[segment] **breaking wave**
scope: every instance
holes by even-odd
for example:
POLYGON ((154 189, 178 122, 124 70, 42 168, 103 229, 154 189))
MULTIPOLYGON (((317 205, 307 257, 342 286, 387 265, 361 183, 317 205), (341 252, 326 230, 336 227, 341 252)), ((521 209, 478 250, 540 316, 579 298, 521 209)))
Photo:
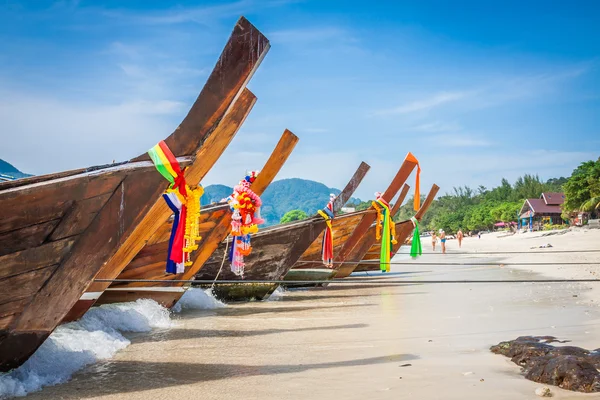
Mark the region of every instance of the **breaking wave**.
POLYGON ((284 288, 280 286, 278 286, 276 290, 271 294, 267 300, 268 301, 276 301, 283 300, 281 299, 285 296, 285 292, 286 292, 284 288))
POLYGON ((128 346, 131 342, 120 333, 123 332, 147 332, 155 328, 168 328, 173 325, 168 310, 152 300, 140 299, 135 302, 105 305, 90 309, 79 321, 65 324, 58 327, 26 363, 17 369, 5 374, 0 374, 0 399, 23 396, 47 386, 65 382, 77 371, 100 360, 112 358, 116 352, 128 346))
POLYGON ((185 309, 216 309, 226 307, 224 303, 214 297, 211 289, 189 288, 173 308, 173 312, 180 312, 185 309))

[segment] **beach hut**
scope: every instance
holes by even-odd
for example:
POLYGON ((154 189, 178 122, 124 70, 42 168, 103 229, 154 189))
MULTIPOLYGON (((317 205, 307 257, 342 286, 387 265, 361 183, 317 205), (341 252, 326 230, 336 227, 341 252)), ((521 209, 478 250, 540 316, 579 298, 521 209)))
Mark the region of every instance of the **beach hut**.
POLYGON ((541 194, 540 198, 534 199, 526 199, 519 213, 521 222, 523 227, 526 227, 530 230, 538 230, 542 228, 544 224, 551 224, 556 225, 564 223, 561 213, 562 213, 561 206, 564 202, 565 197, 563 193, 553 192, 546 192, 541 194))

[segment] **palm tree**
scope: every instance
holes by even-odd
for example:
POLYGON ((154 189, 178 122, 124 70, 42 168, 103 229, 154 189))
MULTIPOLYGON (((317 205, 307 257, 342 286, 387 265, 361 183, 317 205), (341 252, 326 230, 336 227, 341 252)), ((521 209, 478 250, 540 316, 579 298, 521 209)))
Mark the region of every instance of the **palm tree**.
POLYGON ((588 200, 583 203, 580 208, 580 211, 589 212, 594 212, 600 210, 600 196, 593 196, 588 200))

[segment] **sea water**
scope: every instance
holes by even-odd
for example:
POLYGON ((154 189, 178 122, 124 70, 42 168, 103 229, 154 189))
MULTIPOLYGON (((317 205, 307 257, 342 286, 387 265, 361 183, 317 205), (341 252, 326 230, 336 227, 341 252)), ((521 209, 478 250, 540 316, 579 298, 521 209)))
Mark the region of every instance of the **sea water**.
MULTIPOLYGON (((121 333, 126 332, 148 332, 155 328, 167 329, 175 325, 170 315, 170 311, 153 300, 147 299, 140 299, 134 302, 103 305, 92 308, 78 321, 59 326, 24 365, 8 373, 0 374, 0 399, 23 396, 47 386, 66 382, 74 373, 91 364, 111 358, 119 351, 127 347, 131 342, 121 333)), ((200 289, 189 289, 178 304, 178 313, 182 309, 207 309, 224 307, 225 305, 200 289)))
POLYGON ((189 288, 173 308, 173 311, 178 313, 185 309, 214 309, 226 307, 224 303, 214 297, 211 289, 189 288))

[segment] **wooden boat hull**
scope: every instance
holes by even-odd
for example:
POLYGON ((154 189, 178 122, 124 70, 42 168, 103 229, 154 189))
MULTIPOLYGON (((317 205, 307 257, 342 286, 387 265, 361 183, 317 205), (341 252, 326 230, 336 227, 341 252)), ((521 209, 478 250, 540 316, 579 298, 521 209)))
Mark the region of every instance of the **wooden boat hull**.
MULTIPOLYGON (((326 224, 322 217, 318 216, 306 220, 277 225, 263 230, 252 237, 253 252, 245 258, 246 265, 244 279, 249 280, 282 280, 286 275, 290 268, 325 229, 326 224)), ((228 242, 220 244, 218 249, 210 259, 196 275, 197 280, 239 280, 240 284, 215 285, 212 292, 220 299, 228 301, 246 301, 254 299, 261 300, 268 298, 279 284, 253 284, 244 283, 240 277, 231 272, 228 259, 224 260, 228 242)), ((366 163, 362 163, 346 186, 338 196, 334 204, 334 212, 338 211, 350 198, 370 168, 366 163)), ((338 218, 347 219, 354 218, 349 214, 338 218)), ((334 237, 342 237, 342 233, 334 231, 334 237)))
MULTIPOLYGON (((336 224, 342 224, 344 233, 334 251, 335 256, 333 270, 337 270, 345 261, 347 257, 351 255, 353 249, 361 241, 368 230, 375 221, 377 216, 375 211, 372 207, 358 213, 358 218, 354 220, 343 221, 342 219, 336 219, 333 224, 335 229, 336 224)), ((387 189, 381 197, 389 203, 394 198, 404 183, 408 178, 416 166, 415 162, 405 159, 403 163, 387 189)), ((294 269, 314 269, 323 270, 323 265, 318 260, 315 249, 318 245, 318 240, 317 240, 291 269, 292 274, 288 280, 292 280, 294 269)), ((307 278, 302 280, 311 280, 311 276, 315 278, 324 276, 320 274, 309 275, 305 274, 307 278)), ((334 235, 334 244, 335 242, 335 233, 334 235)))
MULTIPOLYGON (((377 263, 381 249, 381 242, 375 241, 367 251, 358 263, 350 265, 353 269, 349 268, 335 275, 336 278, 342 278, 349 275, 353 272, 370 271, 379 271, 381 266, 377 263), (370 261, 367 263, 364 261, 370 261)), ((405 244, 409 236, 413 231, 414 227, 410 219, 396 224, 396 237, 397 242, 392 249, 391 256, 394 257, 402 246, 405 244)), ((425 200, 416 214, 415 218, 420 221, 429 208, 439 190, 438 186, 434 184, 428 194, 425 200)), ((369 235, 375 236, 374 227, 369 235)))
MULTIPOLYGON (((259 233, 252 238, 253 252, 245 258, 246 266, 244 279, 251 280, 280 280, 285 276, 289 268, 302 252, 319 234, 325 227, 325 222, 320 218, 314 218, 310 223, 298 223, 288 229, 274 229, 259 233)), ((277 284, 245 284, 242 279, 230 270, 230 263, 228 259, 223 262, 227 245, 223 242, 196 276, 196 280, 239 280, 241 284, 221 285, 214 285, 213 292, 218 299, 229 301, 248 301, 253 299, 260 300, 266 299, 277 288, 277 284)), ((207 287, 211 285, 203 285, 207 287)))
MULTIPOLYGON (((181 282, 171 282, 175 280, 191 280, 196 272, 200 269, 205 262, 205 258, 213 254, 219 244, 227 235, 230 229, 231 215, 228 204, 224 204, 206 207, 201 212, 201 225, 199 248, 198 252, 192 254, 193 265, 187 268, 185 274, 165 274, 165 264, 171 223, 167 222, 157 230, 143 249, 135 256, 130 264, 123 270, 117 279, 157 280, 161 280, 165 283, 145 282, 119 283, 115 281, 98 299, 97 304, 102 304, 126 301, 139 298, 161 298, 160 303, 168 308, 176 303, 183 294, 183 290, 170 291, 168 295, 164 293, 165 288, 177 289, 185 285, 181 282), (161 294, 152 294, 152 288, 156 288, 161 294)), ((287 129, 252 186, 254 192, 260 196, 277 174, 293 150, 299 138, 287 129)))
MULTIPOLYGON (((103 267, 129 240, 166 187, 164 178, 158 174, 146 154, 126 163, 70 171, 0 184, 0 372, 8 371, 24 363, 65 317, 81 297, 96 275, 103 267)), ((201 145, 212 137, 215 129, 238 97, 269 47, 268 41, 245 19, 241 17, 216 67, 189 113, 174 133, 164 140, 183 166, 191 165, 201 145)))
MULTIPOLYGON (((342 278, 348 276, 362 259, 373 245, 377 242, 376 237, 376 225, 372 224, 362 239, 354 248, 348 256, 343 264, 337 266, 333 277, 338 278, 342 278)), ((394 216, 400 208, 410 188, 409 186, 405 184, 398 198, 390 211, 391 215, 394 216)))

